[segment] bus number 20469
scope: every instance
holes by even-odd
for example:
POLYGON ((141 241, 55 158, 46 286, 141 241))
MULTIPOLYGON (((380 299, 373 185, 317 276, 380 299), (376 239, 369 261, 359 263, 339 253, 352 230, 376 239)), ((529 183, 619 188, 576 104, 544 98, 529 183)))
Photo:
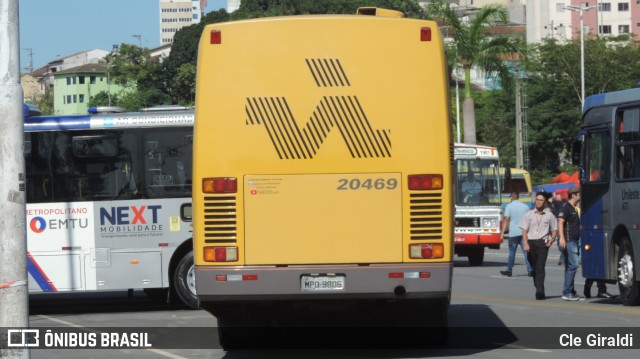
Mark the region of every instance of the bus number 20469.
POLYGON ((393 190, 397 188, 398 183, 397 179, 393 178, 388 179, 380 178, 374 179, 370 178, 362 179, 362 180, 357 178, 349 179, 341 178, 343 179, 338 179, 339 184, 338 185, 337 190, 356 190, 365 189, 369 190, 373 189, 378 190, 393 190))

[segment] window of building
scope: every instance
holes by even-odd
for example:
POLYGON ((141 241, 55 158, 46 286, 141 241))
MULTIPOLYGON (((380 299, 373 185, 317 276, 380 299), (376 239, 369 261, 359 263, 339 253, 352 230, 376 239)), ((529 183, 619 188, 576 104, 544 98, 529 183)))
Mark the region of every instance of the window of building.
POLYGON ((71 95, 67 95, 66 98, 66 103, 68 104, 72 103, 71 101, 72 99, 71 95))
POLYGON ((626 34, 630 33, 629 25, 619 25, 618 30, 619 34, 626 34))
POLYGON ((600 27, 599 25, 600 33, 601 34, 611 34, 611 25, 601 25, 600 27))
POLYGON ((629 3, 625 2, 626 3, 618 3, 618 11, 629 11, 629 3))
POLYGON ((79 76, 78 81, 79 84, 85 84, 85 76, 79 76))
POLYGON ((599 3, 598 6, 600 11, 611 11, 611 3, 599 3))
POLYGON ((80 103, 84 103, 84 94, 80 94, 78 95, 79 97, 79 101, 80 103))
POLYGON ((90 84, 96 84, 96 76, 90 76, 90 84))
POLYGON ((563 13, 565 10, 565 3, 556 3, 556 12, 559 13, 563 13))
POLYGON ((71 85, 71 77, 67 77, 66 79, 66 83, 67 85, 71 85))
POLYGON ((73 103, 77 103, 77 95, 74 94, 72 97, 72 99, 73 103))

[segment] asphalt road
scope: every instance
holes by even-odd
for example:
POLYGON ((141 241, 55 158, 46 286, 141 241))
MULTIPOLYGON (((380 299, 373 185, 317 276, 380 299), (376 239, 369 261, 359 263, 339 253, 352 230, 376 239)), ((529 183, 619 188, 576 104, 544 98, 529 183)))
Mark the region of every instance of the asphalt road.
MULTIPOLYGON (((100 350, 66 349, 31 350, 31 358, 211 358, 375 358, 472 357, 487 358, 623 358, 640 357, 640 350, 582 349, 563 349, 558 344, 560 334, 575 333, 585 341, 585 335, 612 332, 622 335, 635 330, 634 347, 640 348, 640 307, 623 307, 618 299, 591 299, 575 302, 566 302, 561 299, 564 268, 557 265, 558 251, 553 247, 547 265, 546 289, 548 300, 535 301, 533 282, 526 274, 521 255, 517 257, 513 277, 503 277, 498 272, 505 267, 507 251, 504 245, 501 250, 487 250, 483 267, 469 267, 465 258, 456 258, 451 306, 449 313, 449 321, 452 328, 450 342, 454 344, 446 348, 387 348, 384 344, 385 334, 377 335, 360 346, 366 349, 339 349, 320 336, 309 339, 317 345, 312 349, 281 349, 229 352, 217 348, 216 319, 206 312, 189 310, 152 301, 138 291, 131 298, 122 292, 78 295, 32 296, 30 302, 30 322, 32 327, 58 326, 81 331, 88 331, 104 327, 201 327, 202 331, 183 333, 191 339, 200 335, 207 335, 205 339, 213 349, 104 349, 100 350), (482 348, 458 349, 473 340, 486 340, 482 348)), ((578 274, 576 289, 581 294, 584 281, 578 274)), ((609 285, 610 292, 618 294, 617 287, 609 285)))

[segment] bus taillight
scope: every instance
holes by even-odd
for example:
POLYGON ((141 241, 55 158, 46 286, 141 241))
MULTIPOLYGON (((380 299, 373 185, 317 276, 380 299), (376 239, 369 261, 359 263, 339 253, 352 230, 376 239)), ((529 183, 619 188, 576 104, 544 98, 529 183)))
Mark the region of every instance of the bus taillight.
POLYGON ((205 262, 234 262, 238 260, 238 254, 237 247, 204 247, 204 258, 205 262))
POLYGON ((443 244, 436 243, 434 244, 413 244, 409 246, 410 258, 415 259, 444 258, 444 249, 443 244))
POLYGON ((410 190, 432 190, 443 189, 443 176, 439 174, 425 174, 421 175, 408 175, 408 185, 410 190))
POLYGON ((421 41, 426 42, 430 42, 431 40, 431 28, 429 27, 422 27, 420 33, 420 37, 421 41))
POLYGON ((213 44, 221 44, 221 31, 219 30, 211 30, 210 35, 210 43, 213 44))
POLYGON ((217 177, 215 178, 204 178, 202 182, 203 187, 203 193, 209 193, 213 194, 220 193, 237 193, 237 178, 229 178, 217 177))

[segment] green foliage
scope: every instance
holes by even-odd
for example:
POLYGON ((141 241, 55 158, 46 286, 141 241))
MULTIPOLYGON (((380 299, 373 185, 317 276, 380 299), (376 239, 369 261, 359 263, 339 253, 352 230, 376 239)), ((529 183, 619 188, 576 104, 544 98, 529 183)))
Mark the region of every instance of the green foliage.
MULTIPOLYGON (((109 106, 109 95, 107 91, 101 91, 96 94, 92 96, 88 102, 88 107, 109 106)), ((119 99, 117 94, 111 94, 111 106, 119 106, 119 99)))
POLYGON ((37 105, 40 110, 42 115, 54 115, 54 88, 47 88, 43 97, 35 100, 33 104, 37 105))
POLYGON ((140 81, 147 78, 155 65, 151 60, 149 50, 141 48, 137 46, 122 43, 119 52, 113 55, 107 55, 106 60, 109 67, 110 75, 112 81, 117 84, 126 87, 137 86, 140 81))
POLYGON ((419 18, 424 17, 424 11, 416 1, 412 0, 325 0, 321 1, 313 0, 243 0, 240 5, 239 9, 231 15, 232 20, 255 18, 273 16, 305 15, 312 14, 355 14, 358 7, 378 7, 402 11, 406 17, 419 18))

